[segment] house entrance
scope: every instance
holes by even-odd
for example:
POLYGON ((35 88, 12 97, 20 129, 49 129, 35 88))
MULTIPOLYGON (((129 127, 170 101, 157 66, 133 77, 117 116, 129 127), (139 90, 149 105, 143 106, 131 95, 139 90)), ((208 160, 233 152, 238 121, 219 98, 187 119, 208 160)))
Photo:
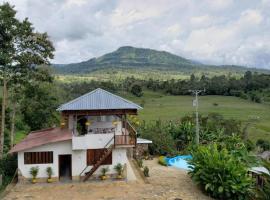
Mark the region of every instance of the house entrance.
POLYGON ((67 155, 59 155, 59 180, 62 181, 67 181, 72 179, 72 158, 71 160, 72 156, 69 154, 65 154, 67 155))

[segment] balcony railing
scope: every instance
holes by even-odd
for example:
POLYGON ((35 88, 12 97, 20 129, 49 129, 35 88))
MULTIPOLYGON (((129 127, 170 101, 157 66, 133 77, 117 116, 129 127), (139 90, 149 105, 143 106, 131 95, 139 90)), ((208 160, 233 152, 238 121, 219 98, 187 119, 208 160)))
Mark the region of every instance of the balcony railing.
POLYGON ((136 137, 135 137, 128 135, 115 135, 114 138, 115 136, 114 143, 115 141, 115 146, 120 145, 136 145, 136 137))

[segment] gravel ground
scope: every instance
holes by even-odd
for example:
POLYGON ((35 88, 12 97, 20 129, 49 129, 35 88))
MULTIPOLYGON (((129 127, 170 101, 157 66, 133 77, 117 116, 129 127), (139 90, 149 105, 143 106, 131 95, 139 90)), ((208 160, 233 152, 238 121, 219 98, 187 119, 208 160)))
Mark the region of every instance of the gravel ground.
POLYGON ((185 171, 169 167, 159 166, 156 159, 149 161, 145 161, 144 165, 148 166, 150 170, 150 175, 149 180, 150 184, 146 184, 141 181, 126 182, 122 181, 110 181, 108 180, 104 182, 98 181, 99 182, 76 183, 29 184, 18 184, 3 198, 6 200, 29 200, 33 199, 42 200, 63 200, 61 199, 70 200, 128 200, 171 200, 210 200, 210 198, 201 193, 199 189, 194 185, 185 171))

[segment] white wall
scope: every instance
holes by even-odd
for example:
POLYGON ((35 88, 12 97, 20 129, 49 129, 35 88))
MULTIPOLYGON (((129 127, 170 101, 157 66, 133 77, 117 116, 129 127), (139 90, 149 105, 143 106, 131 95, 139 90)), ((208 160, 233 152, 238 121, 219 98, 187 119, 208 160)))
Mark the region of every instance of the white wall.
POLYGON ((39 168, 38 178, 47 177, 46 169, 48 166, 52 167, 53 173, 53 177, 58 177, 58 155, 61 154, 72 154, 72 152, 71 141, 63 141, 65 142, 61 142, 40 146, 41 147, 36 147, 23 152, 19 152, 18 155, 18 167, 20 170, 23 176, 27 178, 31 178, 32 177, 30 173, 30 168, 38 166, 39 168), (49 164, 24 164, 24 152, 41 152, 44 151, 53 151, 53 163, 49 164))
MULTIPOLYGON (((47 176, 46 169, 49 165, 53 170, 53 177, 59 177, 58 170, 58 155, 63 154, 72 154, 72 176, 78 176, 86 166, 86 150, 78 150, 72 151, 71 141, 66 141, 45 145, 27 150, 26 152, 34 152, 49 151, 53 151, 53 164, 24 164, 24 152, 18 152, 18 167, 24 177, 29 178, 33 178, 29 172, 31 167, 35 167, 38 166, 39 168, 38 178, 46 178, 47 176)), ((113 167, 118 163, 124 164, 127 162, 126 149, 124 148, 117 148, 113 150, 112 157, 112 165, 107 165, 111 171, 108 173, 114 173, 113 167)), ((99 174, 102 167, 105 166, 100 166, 98 170, 94 174, 99 174)), ((84 171, 86 172, 90 170, 92 166, 90 166, 84 171)), ((93 147, 90 149, 94 149, 93 147)))
MULTIPOLYGON (((101 174, 101 169, 104 167, 109 167, 109 171, 108 174, 115 173, 117 172, 114 170, 114 166, 118 164, 119 163, 123 164, 123 165, 127 163, 127 152, 125 148, 115 148, 117 149, 113 149, 112 156, 112 165, 102 165, 98 168, 94 174, 101 174)), ((90 170, 92 167, 93 166, 88 166, 84 171, 84 173, 90 171, 90 170)), ((86 164, 86 158, 85 160, 85 165, 79 173, 85 168, 86 164)))

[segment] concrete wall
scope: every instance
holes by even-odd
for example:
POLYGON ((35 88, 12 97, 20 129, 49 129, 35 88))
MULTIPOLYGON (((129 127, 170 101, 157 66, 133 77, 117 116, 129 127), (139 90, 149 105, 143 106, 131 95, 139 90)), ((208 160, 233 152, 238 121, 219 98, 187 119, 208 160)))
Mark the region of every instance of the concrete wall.
MULTIPOLYGON (((27 150, 26 152, 34 152, 49 151, 53 151, 53 164, 30 164, 24 165, 24 152, 18 152, 18 167, 23 177, 28 178, 32 178, 30 172, 30 168, 38 166, 39 168, 38 178, 46 178, 47 176, 46 169, 49 165, 53 170, 53 177, 59 177, 58 166, 58 155, 65 154, 72 154, 72 175, 74 179, 79 176, 79 175, 86 166, 86 150, 78 150, 72 151, 72 146, 71 141, 63 141, 65 142, 60 142, 52 144, 45 145, 27 150)), ((112 165, 107 165, 110 169, 110 173, 115 173, 113 169, 114 165, 118 163, 124 164, 127 162, 126 149, 124 148, 117 148, 113 150, 112 157, 112 165)), ((105 166, 100 166, 98 170, 94 174, 99 174, 102 167, 105 166)), ((86 172, 90 170, 92 166, 88 166, 85 171, 86 172)), ((94 149, 93 147, 90 149, 94 149)))
MULTIPOLYGON (((105 145, 111 140, 114 135, 114 133, 106 133, 102 134, 88 133, 89 134, 78 136, 73 136, 72 141, 72 146, 73 150, 96 149, 103 148, 104 148, 105 145)), ((88 120, 91 121, 91 125, 88 127, 88 131, 93 130, 96 128, 115 128, 115 134, 117 135, 121 135, 122 133, 122 125, 121 121, 118 121, 117 125, 113 125, 112 123, 114 119, 120 120, 120 118, 119 117, 111 116, 98 116, 88 116, 88 120)), ((72 118, 70 114, 69 119, 69 124, 73 124, 73 116, 72 118)), ((74 126, 70 126, 68 127, 72 127, 74 126)))

